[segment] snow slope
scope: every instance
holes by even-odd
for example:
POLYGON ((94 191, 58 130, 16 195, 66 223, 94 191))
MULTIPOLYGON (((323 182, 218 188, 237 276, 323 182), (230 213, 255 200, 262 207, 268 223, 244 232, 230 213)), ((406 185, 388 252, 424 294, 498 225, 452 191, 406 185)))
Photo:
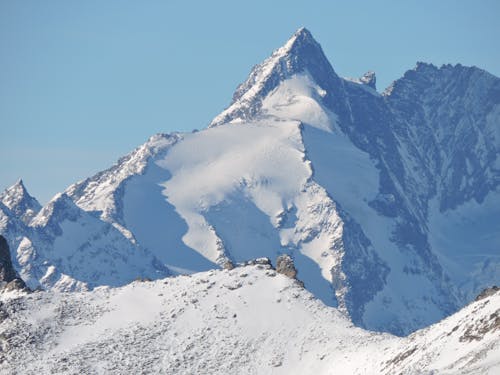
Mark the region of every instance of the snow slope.
POLYGON ((251 72, 248 79, 237 88, 229 107, 214 119, 208 128, 198 132, 155 135, 109 169, 70 186, 41 210, 29 199, 24 187, 13 187, 3 194, 0 206, 0 232, 8 239, 16 268, 30 286, 66 290, 83 290, 105 285, 122 286, 138 278, 156 278, 215 269, 229 262, 240 262, 264 256, 274 260, 280 253, 292 254, 305 287, 327 305, 336 306, 358 326, 403 335, 442 319, 466 304, 483 288, 500 282, 498 195, 500 180, 500 79, 476 68, 419 64, 382 94, 376 91, 374 72, 357 79, 343 79, 336 74, 319 45, 306 29, 300 29, 280 48, 251 72))
POLYGON ((150 282, 135 282, 121 288, 102 287, 89 292, 62 293, 56 292, 39 292, 28 295, 13 294, 1 296, 0 350, 0 374, 74 373, 103 374, 138 373, 203 374, 404 374, 427 373, 452 374, 495 374, 500 368, 500 338, 499 319, 500 293, 493 294, 474 303, 442 322, 404 338, 365 331, 352 325, 337 309, 325 306, 296 281, 280 274, 262 262, 228 270, 211 271, 150 282))

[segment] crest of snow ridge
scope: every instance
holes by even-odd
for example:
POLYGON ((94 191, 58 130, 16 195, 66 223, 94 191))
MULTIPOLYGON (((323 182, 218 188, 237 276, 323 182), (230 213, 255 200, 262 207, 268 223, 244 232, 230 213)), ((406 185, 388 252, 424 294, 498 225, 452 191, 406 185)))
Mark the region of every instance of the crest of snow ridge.
POLYGON ((316 82, 323 82, 338 81, 339 79, 325 55, 320 45, 306 28, 301 28, 280 48, 274 51, 272 55, 262 63, 253 68, 247 80, 238 87, 233 96, 231 105, 211 121, 210 127, 230 122, 239 122, 254 117, 260 109, 263 99, 284 80, 296 74, 307 71, 316 82))

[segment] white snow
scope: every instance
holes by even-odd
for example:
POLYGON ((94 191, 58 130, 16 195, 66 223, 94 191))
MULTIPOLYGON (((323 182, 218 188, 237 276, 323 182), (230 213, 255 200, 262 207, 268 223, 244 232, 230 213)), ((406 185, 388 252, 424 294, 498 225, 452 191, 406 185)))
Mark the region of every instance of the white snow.
POLYGON ((238 373, 277 374, 358 374, 433 373, 452 374, 495 373, 500 367, 500 332, 494 325, 499 313, 500 293, 482 299, 442 322, 405 338, 369 332, 355 327, 336 309, 325 306, 293 280, 279 274, 265 265, 251 265, 227 271, 212 271, 151 282, 136 282, 121 288, 98 288, 91 292, 75 293, 40 292, 29 295, 1 295, 2 309, 12 311, 0 324, 0 329, 3 361, 0 361, 0 373, 38 374, 43 373, 107 373, 231 374, 238 373))
POLYGON ((318 103, 318 99, 326 95, 326 92, 316 83, 312 79, 308 73, 304 73, 295 75, 291 78, 283 81, 277 88, 266 97, 262 104, 262 113, 272 115, 284 119, 297 120, 326 131, 332 131, 332 126, 336 121, 335 116, 327 111, 318 103))
MULTIPOLYGON (((258 96, 263 89, 265 84, 273 70, 282 62, 288 66, 287 57, 297 40, 297 39, 304 29, 302 28, 297 30, 291 38, 281 47, 273 52, 272 55, 263 62, 254 68, 250 76, 244 84, 248 89, 233 103, 226 109, 213 119, 210 126, 219 125, 223 123, 226 117, 240 108, 251 102, 258 96)), ((237 124, 241 122, 241 118, 237 117, 231 120, 231 124, 237 124)))
MULTIPOLYGON (((164 185, 164 194, 188 224, 189 229, 183 239, 187 246, 197 250, 209 259, 215 261, 219 255, 216 235, 203 216, 206 211, 220 203, 232 194, 242 194, 252 200, 259 210, 269 216, 272 222, 275 218, 298 192, 309 176, 310 171, 303 161, 298 124, 293 122, 277 122, 273 123, 258 123, 235 127, 231 126, 220 126, 186 136, 183 142, 172 148, 165 158, 157 162, 159 166, 169 170, 172 176, 164 185)), ((252 218, 248 217, 248 222, 252 223, 252 218)))

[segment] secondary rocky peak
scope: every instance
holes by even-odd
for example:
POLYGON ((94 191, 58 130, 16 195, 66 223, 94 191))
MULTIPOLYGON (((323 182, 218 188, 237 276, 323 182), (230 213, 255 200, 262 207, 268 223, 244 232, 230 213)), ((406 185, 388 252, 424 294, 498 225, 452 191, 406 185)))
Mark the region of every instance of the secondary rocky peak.
POLYGON ((12 209, 12 206, 22 199, 28 194, 22 179, 18 179, 17 182, 5 190, 0 196, 0 198, 5 205, 12 209))
POLYGON ((18 187, 25 190, 25 186, 23 181, 22 178, 19 178, 15 184, 12 186, 18 187))
POLYGON ((15 184, 5 190, 0 196, 0 201, 6 206, 21 220, 25 223, 28 224, 35 215, 40 211, 41 207, 40 203, 33 197, 29 194, 21 178, 15 184))
POLYGON ((13 267, 10 255, 9 247, 5 238, 0 235, 0 282, 10 282, 16 278, 16 273, 13 267))
POLYGON ((414 70, 419 71, 433 70, 432 71, 439 69, 436 66, 431 63, 421 62, 423 61, 418 61, 415 66, 414 70))
POLYGON ((70 220, 75 220, 78 215, 80 214, 81 210, 71 199, 66 193, 58 193, 33 219, 31 225, 34 227, 38 227, 43 226, 48 224, 52 221, 57 221, 58 218, 61 219, 61 215, 70 220))
POLYGON ((360 82, 376 90, 376 77, 375 72, 371 71, 367 71, 360 79, 360 82))

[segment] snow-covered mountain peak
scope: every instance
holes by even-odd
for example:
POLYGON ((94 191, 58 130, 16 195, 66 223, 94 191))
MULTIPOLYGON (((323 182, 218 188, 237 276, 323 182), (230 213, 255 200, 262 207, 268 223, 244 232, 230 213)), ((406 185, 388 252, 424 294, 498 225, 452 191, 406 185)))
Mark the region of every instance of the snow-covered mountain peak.
POLYGON ((296 75, 308 73, 314 82, 330 83, 332 81, 339 82, 340 80, 332 68, 319 43, 315 40, 307 29, 301 28, 280 48, 274 51, 271 56, 262 63, 253 68, 247 80, 238 87, 234 94, 231 105, 211 121, 210 127, 228 123, 238 123, 255 118, 259 113, 262 106, 262 100, 284 81, 296 75))
POLYGON ((0 199, 5 205, 11 209, 27 196, 28 194, 23 182, 22 179, 18 179, 16 183, 8 188, 0 195, 0 199))
POLYGON ((34 227, 39 227, 46 226, 51 220, 59 212, 73 219, 73 220, 78 213, 79 209, 66 193, 59 193, 54 196, 42 210, 34 217, 30 224, 34 227))
POLYGON ((6 206, 19 218, 25 223, 28 224, 35 215, 40 211, 41 207, 40 203, 33 197, 29 194, 21 178, 15 184, 5 190, 0 196, 0 201, 6 206))

